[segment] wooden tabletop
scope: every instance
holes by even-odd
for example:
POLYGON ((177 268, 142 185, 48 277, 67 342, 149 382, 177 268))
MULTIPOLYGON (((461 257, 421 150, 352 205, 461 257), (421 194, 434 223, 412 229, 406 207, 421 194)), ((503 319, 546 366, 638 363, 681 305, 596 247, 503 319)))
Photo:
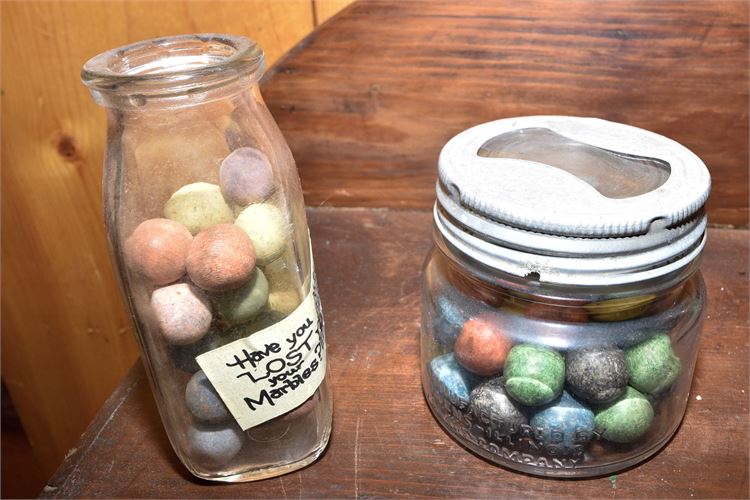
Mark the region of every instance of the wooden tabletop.
POLYGON ((42 494, 51 497, 252 497, 263 498, 405 496, 497 497, 521 495, 732 498, 748 495, 748 418, 747 273, 748 231, 711 229, 702 269, 709 292, 709 307, 687 412, 679 432, 663 450, 640 466, 607 478, 571 481, 534 478, 499 468, 463 449, 435 422, 423 398, 419 376, 419 270, 431 240, 431 216, 427 212, 338 209, 310 209, 309 216, 326 325, 334 403, 333 433, 328 449, 319 461, 300 471, 276 478, 253 483, 225 485, 194 479, 181 464, 168 443, 141 365, 137 365, 107 403, 81 439, 80 443, 42 494))
POLYGON ((711 228, 702 267, 709 294, 708 311, 687 412, 678 433, 665 448, 646 462, 610 477, 582 480, 538 479, 495 466, 464 449, 438 426, 426 405, 419 381, 420 268, 431 243, 431 219, 437 156, 444 141, 463 128, 479 122, 512 115, 558 113, 600 116, 650 128, 679 140, 698 152, 709 164, 715 184, 708 217, 716 224, 747 227, 747 11, 745 2, 500 2, 495 6, 413 1, 357 3, 316 31, 267 74, 262 90, 298 161, 306 199, 326 326, 334 404, 333 434, 327 451, 317 462, 300 471, 260 482, 228 485, 196 480, 183 468, 167 441, 141 365, 136 365, 109 400, 43 492, 43 497, 332 497, 405 496, 500 497, 505 496, 748 497, 748 230, 711 228))

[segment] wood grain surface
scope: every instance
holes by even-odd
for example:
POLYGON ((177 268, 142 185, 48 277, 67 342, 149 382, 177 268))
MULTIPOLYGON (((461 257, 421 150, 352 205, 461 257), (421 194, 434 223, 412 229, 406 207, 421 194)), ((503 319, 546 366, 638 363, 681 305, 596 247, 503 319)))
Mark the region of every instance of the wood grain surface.
POLYGON ((193 32, 228 32, 253 37, 263 45, 270 64, 313 29, 312 0, 255 0, 247 1, 91 2, 52 1, 36 2, 2 2, 2 248, 2 375, 43 469, 49 477, 138 356, 128 317, 122 306, 107 253, 101 206, 101 171, 106 132, 105 111, 94 103, 78 76, 84 61, 102 51, 146 38, 193 32))
POLYGON ((639 126, 670 137, 694 151, 707 163, 715 186, 708 207, 710 223, 748 227, 748 4, 745 0, 619 1, 579 0, 533 0, 521 2, 403 1, 361 1, 315 32, 273 69, 263 89, 267 103, 290 143, 301 173, 308 205, 359 206, 427 209, 432 205, 438 152, 449 138, 469 126, 504 117, 541 114, 594 116, 639 126))
POLYGON ((663 450, 641 465, 609 477, 584 480, 557 480, 533 478, 497 467, 465 450, 445 433, 434 420, 424 400, 419 380, 420 267, 431 242, 431 215, 425 212, 330 209, 308 210, 327 332, 328 351, 334 394, 333 434, 327 451, 319 461, 298 472, 260 482, 228 485, 195 480, 181 465, 166 439, 142 368, 138 364, 100 412, 73 453, 43 491, 45 497, 315 498, 370 497, 559 497, 736 498, 748 496, 748 412, 747 277, 748 231, 711 229, 702 267, 709 295, 708 313, 700 343, 700 352, 687 412, 679 432, 663 450))

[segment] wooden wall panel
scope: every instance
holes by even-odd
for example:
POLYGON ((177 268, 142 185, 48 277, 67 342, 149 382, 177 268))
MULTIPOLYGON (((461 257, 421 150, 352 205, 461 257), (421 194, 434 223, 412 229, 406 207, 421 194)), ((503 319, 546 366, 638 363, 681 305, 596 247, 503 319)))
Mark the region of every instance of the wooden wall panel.
POLYGON ((315 20, 317 25, 321 24, 326 21, 347 6, 351 4, 355 0, 312 0, 315 14, 315 20))
POLYGON ((101 206, 101 169, 106 128, 104 110, 95 105, 79 78, 80 67, 91 56, 113 47, 151 37, 192 32, 224 32, 251 36, 264 47, 269 65, 313 29, 313 8, 311 0, 256 0, 231 2, 189 1, 153 2, 2 2, 2 374, 44 471, 50 475, 137 356, 137 351, 112 273, 106 247, 101 206))

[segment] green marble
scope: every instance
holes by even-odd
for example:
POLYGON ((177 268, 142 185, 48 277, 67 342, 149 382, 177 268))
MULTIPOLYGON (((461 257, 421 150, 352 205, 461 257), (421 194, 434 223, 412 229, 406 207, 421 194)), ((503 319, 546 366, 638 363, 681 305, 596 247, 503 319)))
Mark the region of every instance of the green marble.
POLYGON ((664 334, 659 334, 627 350, 625 356, 630 378, 630 385, 642 392, 652 394, 656 394, 670 387, 678 377, 681 371, 681 362, 672 349, 670 338, 664 334))
POLYGON ((286 248, 287 241, 291 236, 291 227, 286 221, 284 213, 276 207, 268 203, 257 203, 249 206, 241 211, 235 220, 235 224, 244 230, 252 240, 256 253, 256 260, 258 265, 265 266, 281 256, 286 248))
POLYGON ((565 375, 565 362, 563 356, 553 350, 543 347, 530 344, 521 344, 513 347, 507 357, 504 368, 504 375, 506 379, 506 389, 511 397, 525 405, 532 406, 542 405, 552 401, 562 394, 565 375))
POLYGON ((635 389, 628 386, 624 394, 610 404, 604 407, 595 415, 595 429, 604 439, 617 443, 630 443, 641 437, 648 431, 654 416, 653 408, 646 397, 635 389))
POLYGON ((175 192, 166 203, 164 209, 164 214, 166 218, 173 220, 182 224, 194 235, 206 228, 223 223, 231 223, 234 219, 233 211, 225 201, 218 185, 202 182, 198 182, 181 187, 175 192))
POLYGON ((226 293, 214 295, 213 300, 219 313, 224 319, 233 324, 245 323, 257 316, 267 303, 269 295, 269 285, 265 276, 261 270, 256 267, 247 283, 238 289, 226 293))

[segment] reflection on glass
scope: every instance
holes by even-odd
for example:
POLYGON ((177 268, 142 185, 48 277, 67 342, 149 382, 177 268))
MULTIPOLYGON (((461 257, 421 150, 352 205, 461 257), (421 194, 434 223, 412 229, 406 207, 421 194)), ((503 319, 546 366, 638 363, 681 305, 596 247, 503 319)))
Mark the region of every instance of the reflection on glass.
POLYGON ((665 183, 671 172, 670 164, 665 161, 653 158, 630 155, 607 150, 571 139, 546 128, 534 127, 501 134, 485 142, 478 151, 479 156, 490 158, 503 158, 525 160, 546 164, 564 170, 589 184, 605 197, 619 199, 641 195, 652 191, 665 183))

